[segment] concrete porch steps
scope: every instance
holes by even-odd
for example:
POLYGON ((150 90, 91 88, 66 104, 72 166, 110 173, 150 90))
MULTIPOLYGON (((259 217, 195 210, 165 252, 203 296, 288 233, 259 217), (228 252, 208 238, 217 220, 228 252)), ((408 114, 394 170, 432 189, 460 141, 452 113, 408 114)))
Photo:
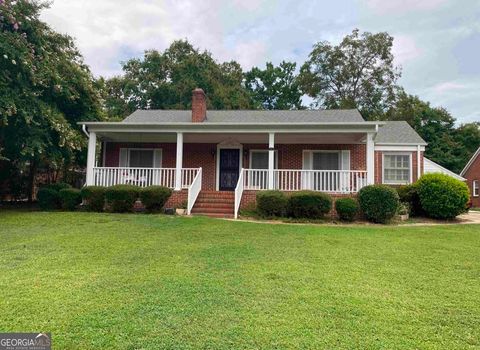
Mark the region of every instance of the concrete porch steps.
POLYGON ((234 214, 234 193, 227 191, 201 191, 199 194, 191 213, 194 215, 201 215, 215 217, 231 218, 234 214))

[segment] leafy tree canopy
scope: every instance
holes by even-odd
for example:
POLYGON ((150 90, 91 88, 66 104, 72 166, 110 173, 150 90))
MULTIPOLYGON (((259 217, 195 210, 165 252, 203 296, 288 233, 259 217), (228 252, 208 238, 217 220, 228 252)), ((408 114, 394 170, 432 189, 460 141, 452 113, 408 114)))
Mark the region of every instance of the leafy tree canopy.
POLYGON ((252 107, 252 101, 246 90, 242 87, 243 73, 239 64, 235 61, 220 63, 214 60, 208 51, 202 52, 195 48, 186 40, 175 41, 163 52, 152 50, 146 51, 142 59, 131 59, 123 64, 124 75, 104 81, 107 92, 106 106, 110 115, 117 116, 123 116, 138 108, 165 109, 187 109, 191 107, 191 96, 193 88, 200 87, 205 91, 208 98, 208 107, 215 109, 246 109, 252 107))
POLYGON ((282 61, 279 66, 275 67, 271 62, 266 62, 266 69, 263 70, 256 67, 245 73, 245 86, 253 98, 255 108, 272 110, 275 109, 303 109, 301 98, 303 94, 300 89, 299 83, 295 72, 296 68, 296 63, 282 61))
POLYGON ((76 123, 81 120, 95 120, 101 118, 101 107, 98 94, 95 88, 93 79, 71 37, 54 32, 48 25, 39 19, 40 11, 48 6, 44 2, 22 0, 14 1, 6 0, 0 2, 0 92, 0 155, 10 166, 23 167, 27 164, 34 168, 40 165, 59 167, 71 162, 79 155, 85 142, 76 123))
POLYGON ((300 77, 301 85, 305 93, 315 99, 315 105, 328 109, 349 108, 358 108, 366 119, 371 120, 384 118, 384 113, 394 104, 396 83, 401 71, 393 65, 393 56, 392 51, 393 37, 384 32, 374 34, 367 32, 360 34, 357 28, 351 34, 346 36, 337 46, 325 41, 315 44, 309 58, 301 68, 300 77))

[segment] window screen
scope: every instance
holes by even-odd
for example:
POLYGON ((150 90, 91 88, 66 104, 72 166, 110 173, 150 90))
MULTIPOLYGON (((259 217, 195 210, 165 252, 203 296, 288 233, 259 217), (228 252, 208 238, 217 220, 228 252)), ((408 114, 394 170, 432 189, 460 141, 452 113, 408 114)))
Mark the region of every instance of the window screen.
POLYGON ((383 166, 384 170, 384 183, 398 184, 409 183, 410 181, 410 155, 384 155, 384 162, 383 166))
POLYGON ((130 150, 129 162, 129 166, 131 167, 148 168, 152 168, 153 166, 154 153, 153 150, 130 150))

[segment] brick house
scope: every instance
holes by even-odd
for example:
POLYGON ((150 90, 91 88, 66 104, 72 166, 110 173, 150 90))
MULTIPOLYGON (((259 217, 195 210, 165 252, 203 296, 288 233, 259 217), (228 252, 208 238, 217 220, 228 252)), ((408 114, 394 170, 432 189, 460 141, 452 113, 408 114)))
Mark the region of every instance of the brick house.
POLYGON ((462 171, 460 175, 466 179, 471 195, 471 199, 472 207, 480 208, 480 188, 479 190, 480 184, 480 147, 479 147, 462 171))
POLYGON ((257 190, 275 189, 287 192, 309 190, 328 192, 335 196, 353 195, 366 184, 379 183, 398 185, 414 182, 423 172, 423 153, 427 143, 405 122, 365 121, 357 110, 207 110, 205 93, 200 89, 194 89, 191 110, 138 110, 120 122, 81 122, 84 132, 89 136, 86 184, 109 186, 121 183, 135 184, 140 186, 161 185, 173 188, 174 192, 167 205, 174 206, 187 201, 187 212, 236 217, 239 209, 254 201, 257 190), (102 145, 97 153, 97 142, 102 145))

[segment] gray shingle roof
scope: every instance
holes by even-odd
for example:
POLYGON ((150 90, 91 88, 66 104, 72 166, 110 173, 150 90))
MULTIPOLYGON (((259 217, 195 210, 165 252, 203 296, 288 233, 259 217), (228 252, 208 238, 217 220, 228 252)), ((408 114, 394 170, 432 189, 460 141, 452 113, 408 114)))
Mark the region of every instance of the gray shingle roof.
MULTIPOLYGON (((360 113, 354 108, 349 110, 277 110, 273 111, 269 110, 208 110, 206 123, 230 123, 234 124, 251 123, 321 123, 330 122, 334 123, 351 122, 360 122, 364 121, 360 113)), ((122 121, 128 123, 157 123, 161 124, 166 123, 186 123, 191 121, 191 110, 137 110, 122 121)))
POLYGON ((377 134, 375 139, 375 143, 392 144, 427 144, 410 125, 405 121, 387 121, 385 125, 379 127, 379 130, 377 134))

